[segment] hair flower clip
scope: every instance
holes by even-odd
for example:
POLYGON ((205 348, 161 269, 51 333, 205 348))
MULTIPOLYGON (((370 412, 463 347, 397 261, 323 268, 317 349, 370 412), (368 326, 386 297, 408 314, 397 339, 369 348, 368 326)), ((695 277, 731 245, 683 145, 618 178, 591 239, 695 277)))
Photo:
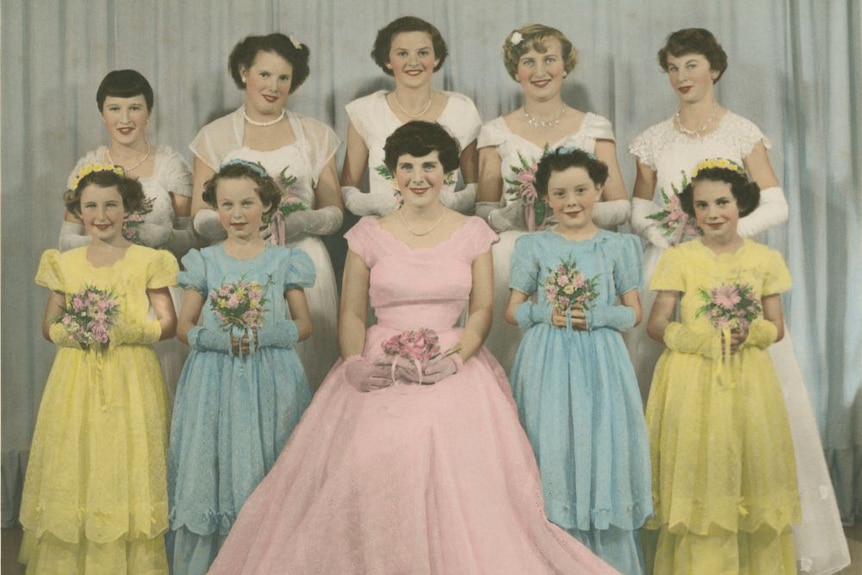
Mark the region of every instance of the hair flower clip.
POLYGON ((704 160, 697 164, 693 171, 691 176, 692 178, 696 177, 699 172, 706 169, 727 169, 735 172, 741 175, 745 175, 745 169, 736 162, 723 158, 714 158, 712 159, 704 160))
POLYGON ((510 44, 514 46, 516 46, 520 44, 523 40, 523 35, 518 31, 514 31, 516 32, 513 32, 510 38, 510 44))
POLYGON ((297 50, 302 50, 302 43, 295 38, 294 36, 288 34, 288 38, 293 45, 297 50))
POLYGON ((76 190, 81 180, 86 176, 92 173, 98 172, 109 171, 121 176, 125 176, 125 172, 123 168, 109 163, 102 164, 100 163, 91 163, 83 166, 78 172, 72 182, 71 189, 76 190))

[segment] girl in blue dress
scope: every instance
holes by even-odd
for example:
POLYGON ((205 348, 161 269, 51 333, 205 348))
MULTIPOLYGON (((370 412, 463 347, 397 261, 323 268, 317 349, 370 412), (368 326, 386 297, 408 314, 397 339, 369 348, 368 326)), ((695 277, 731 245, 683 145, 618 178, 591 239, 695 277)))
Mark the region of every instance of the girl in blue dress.
POLYGON ((262 166, 239 159, 225 163, 206 185, 203 198, 215 209, 228 237, 223 242, 204 249, 190 251, 182 260, 184 269, 177 277, 179 284, 186 290, 178 322, 178 336, 192 348, 181 374, 171 428, 168 475, 171 529, 167 549, 173 572, 189 575, 206 573, 246 499, 270 469, 312 398, 304 370, 294 346, 312 333, 311 318, 303 289, 313 285, 315 273, 310 257, 298 249, 271 245, 258 233, 264 217, 278 207, 281 191, 262 166))
POLYGON ((573 535, 622 573, 636 575, 644 573, 644 563, 637 532, 652 511, 648 441, 636 377, 620 333, 639 323, 642 315, 638 292, 642 276, 639 240, 634 236, 601 230, 592 222, 592 214, 608 176, 608 167, 589 153, 572 148, 558 148, 540 160, 534 182, 540 199, 546 199, 558 223, 548 230, 521 236, 515 243, 509 278, 511 293, 505 320, 527 330, 518 350, 510 379, 520 416, 534 450, 541 471, 547 517, 573 535))

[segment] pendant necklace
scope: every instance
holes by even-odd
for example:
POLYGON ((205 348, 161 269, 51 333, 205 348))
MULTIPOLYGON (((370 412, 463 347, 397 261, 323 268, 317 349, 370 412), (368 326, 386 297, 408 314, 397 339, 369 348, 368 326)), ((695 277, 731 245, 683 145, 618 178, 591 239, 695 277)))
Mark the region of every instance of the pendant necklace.
POLYGON ((399 208, 398 213, 399 219, 404 228, 413 235, 418 237, 425 236, 438 227, 443 220, 446 214, 446 210, 444 209, 437 221, 426 230, 422 232, 418 232, 412 229, 406 222, 403 217, 403 210, 399 208))
POLYGON ((110 155, 110 151, 106 149, 106 158, 110 164, 121 166, 127 174, 133 171, 144 163, 150 156, 152 147, 148 142, 147 145, 147 149, 146 153, 143 158, 132 166, 128 168, 114 162, 110 155))
POLYGON ((428 101, 421 111, 417 114, 413 114, 405 110, 398 99, 397 92, 393 90, 392 94, 396 105, 403 114, 411 118, 419 118, 427 112, 430 107, 433 100, 433 90, 430 96, 428 101))
POLYGON ((273 120, 266 122, 261 122, 253 120, 247 114, 245 106, 243 106, 242 111, 245 121, 254 126, 261 127, 266 127, 271 126, 281 121, 285 116, 285 110, 283 109, 281 110, 281 114, 273 120))
POLYGON ((711 125, 717 114, 718 106, 714 104, 711 114, 705 123, 700 127, 694 130, 687 129, 682 124, 680 116, 680 110, 678 109, 674 117, 674 122, 677 130, 683 134, 688 136, 700 138, 702 137, 704 131, 711 125))
POLYGON ((566 107, 564 103, 557 113, 556 117, 551 120, 542 120, 535 117, 528 113, 525 106, 523 107, 523 111, 529 125, 535 128, 544 129, 550 128, 556 126, 560 121, 566 107))

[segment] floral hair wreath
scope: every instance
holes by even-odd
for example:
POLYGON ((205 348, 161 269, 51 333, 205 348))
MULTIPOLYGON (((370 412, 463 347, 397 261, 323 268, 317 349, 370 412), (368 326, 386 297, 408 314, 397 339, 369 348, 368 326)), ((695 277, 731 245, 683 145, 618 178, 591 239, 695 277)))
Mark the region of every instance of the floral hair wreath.
POLYGON ((91 163, 83 166, 77 173, 75 177, 72 181, 71 189, 76 190, 82 179, 89 174, 99 172, 112 172, 122 177, 125 177, 125 170, 120 166, 108 163, 91 163))
POLYGON ((231 166, 241 166, 250 169, 262 178, 267 178, 270 176, 260 162, 252 162, 239 158, 235 158, 222 163, 219 167, 219 173, 224 169, 231 166))
POLYGON ((726 169, 735 172, 744 177, 746 176, 744 168, 735 162, 724 158, 715 158, 702 161, 698 163, 692 172, 691 177, 692 179, 696 177, 700 171, 708 169, 726 169))

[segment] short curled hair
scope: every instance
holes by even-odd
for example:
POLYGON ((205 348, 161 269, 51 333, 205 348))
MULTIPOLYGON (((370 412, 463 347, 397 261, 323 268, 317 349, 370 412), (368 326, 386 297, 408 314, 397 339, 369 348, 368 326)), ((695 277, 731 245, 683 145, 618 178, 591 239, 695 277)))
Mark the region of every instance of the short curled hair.
POLYGON ((664 71, 668 72, 668 55, 678 57, 688 54, 700 54, 708 60, 711 70, 719 73, 714 82, 718 82, 728 66, 727 54, 711 32, 702 28, 686 28, 672 33, 668 36, 665 46, 659 50, 658 55, 659 64, 664 71))
POLYGON ((722 182, 730 185, 732 194, 736 201, 740 217, 746 216, 753 212, 759 204, 760 196, 760 188, 756 183, 748 179, 744 173, 729 168, 711 167, 699 170, 679 195, 680 203, 684 212, 691 217, 695 217, 693 193, 697 183, 704 181, 722 182))
POLYGON ((592 154, 577 148, 559 147, 542 156, 538 163, 535 175, 534 184, 537 194, 541 198, 547 197, 550 178, 554 172, 561 172, 571 168, 583 168, 597 187, 603 186, 607 180, 609 172, 606 164, 598 159, 592 154))
POLYGON ((394 175, 399 157, 406 154, 416 157, 424 156, 436 150, 444 172, 449 173, 454 171, 460 166, 460 146, 457 140, 441 125, 435 122, 417 121, 411 121, 400 126, 387 138, 384 147, 384 164, 394 175))
POLYGON ((543 42, 549 38, 556 38, 561 43, 562 56, 565 72, 569 73, 574 69, 577 63, 577 51, 567 36, 557 29, 541 24, 529 24, 512 31, 507 37, 503 46, 503 60, 507 71, 512 78, 516 79, 520 57, 531 49, 543 54, 547 49, 543 42), (514 35, 517 41, 512 40, 514 35))
POLYGON ((111 71, 103 78, 97 90, 96 99, 99 111, 103 112, 104 103, 107 97, 131 98, 140 95, 144 96, 148 111, 152 110, 154 103, 154 93, 152 87, 144 76, 135 70, 129 69, 111 71))
POLYGON ((202 198, 206 203, 217 210, 217 186, 219 181, 225 179, 233 179, 248 178, 254 182, 258 196, 265 208, 264 218, 271 217, 278 208, 281 200, 282 192, 272 177, 261 175, 262 169, 257 169, 241 162, 226 163, 205 183, 202 198))
POLYGON ((67 211, 80 217, 81 213, 81 198, 83 191, 92 184, 103 188, 116 187, 123 201, 124 212, 128 214, 139 210, 146 199, 141 183, 136 179, 127 177, 110 170, 102 170, 89 173, 79 179, 75 188, 64 191, 63 198, 67 211))
POLYGON ((229 57, 228 68, 232 78, 239 89, 245 88, 241 73, 242 69, 249 70, 253 64, 259 52, 266 52, 275 53, 291 64, 292 70, 290 93, 292 93, 302 85, 309 75, 310 71, 309 64, 310 51, 306 45, 290 37, 280 33, 273 33, 265 36, 249 36, 235 45, 229 57))
POLYGON ((437 63, 433 71, 435 72, 441 68, 448 54, 448 50, 445 41, 437 28, 428 22, 420 18, 412 16, 405 16, 394 20, 378 31, 370 56, 374 61, 387 75, 394 76, 393 71, 386 66, 391 61, 389 56, 393 39, 397 34, 411 32, 423 32, 429 34, 437 63))

